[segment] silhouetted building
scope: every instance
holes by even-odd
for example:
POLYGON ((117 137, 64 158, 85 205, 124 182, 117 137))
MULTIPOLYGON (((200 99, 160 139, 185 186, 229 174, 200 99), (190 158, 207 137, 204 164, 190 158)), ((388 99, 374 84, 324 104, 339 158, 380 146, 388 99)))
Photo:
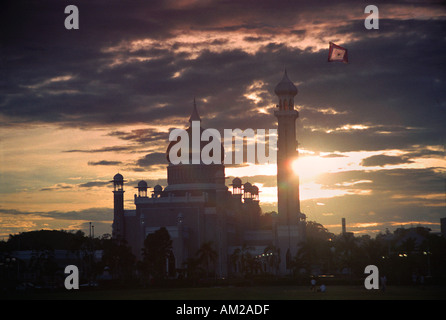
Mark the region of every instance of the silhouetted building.
MULTIPOLYGON (((254 248, 252 255, 262 256, 266 248, 274 247, 280 249, 269 254, 280 255, 280 266, 274 270, 283 274, 287 272, 287 261, 297 253, 298 243, 304 238, 305 215, 300 214, 298 177, 290 171, 290 162, 297 157, 297 146, 295 124, 298 113, 294 108, 293 96, 297 94, 297 89, 288 78, 286 72, 283 79, 277 86, 275 91, 279 98, 278 110, 275 114, 279 121, 278 138, 278 214, 272 221, 270 228, 260 227, 259 187, 247 182, 243 183, 239 177, 232 180, 232 190, 225 185, 225 164, 173 164, 169 158, 169 151, 178 141, 172 141, 167 148, 167 185, 164 189, 161 185, 154 186, 152 191, 148 191, 149 187, 145 181, 140 181, 136 187, 138 192, 134 196, 135 210, 125 210, 123 205, 124 201, 124 178, 120 173, 116 174, 112 181, 114 185, 114 207, 113 238, 125 239, 138 259, 142 258, 141 254, 145 237, 164 226, 172 239, 173 255, 169 264, 178 269, 184 268, 184 264, 188 258, 194 257, 196 253, 204 243, 211 242, 218 257, 214 271, 217 276, 224 277, 239 270, 229 259, 236 249, 246 245, 254 248)), ((192 144, 192 121, 199 121, 200 118, 194 101, 193 110, 189 120, 191 126, 186 130, 189 135, 189 143, 192 144)))

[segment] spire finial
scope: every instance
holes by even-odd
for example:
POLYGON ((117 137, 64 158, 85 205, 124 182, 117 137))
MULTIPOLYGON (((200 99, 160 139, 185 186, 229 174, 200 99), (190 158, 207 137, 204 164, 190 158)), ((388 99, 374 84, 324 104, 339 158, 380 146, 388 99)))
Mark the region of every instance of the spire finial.
POLYGON ((194 96, 193 104, 194 106, 193 105, 193 110, 189 120, 190 124, 193 121, 201 121, 200 117, 198 113, 196 105, 196 100, 194 96))
POLYGON ((285 67, 284 72, 283 79, 282 80, 290 81, 291 82, 288 77, 287 73, 287 69, 285 67))

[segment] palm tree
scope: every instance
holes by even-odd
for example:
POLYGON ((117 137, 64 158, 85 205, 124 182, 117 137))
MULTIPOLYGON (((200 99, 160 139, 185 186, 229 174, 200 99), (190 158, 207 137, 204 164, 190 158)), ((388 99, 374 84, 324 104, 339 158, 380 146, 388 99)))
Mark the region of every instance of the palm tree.
POLYGON ((207 273, 207 277, 209 277, 210 271, 210 266, 211 264, 215 264, 216 261, 218 256, 217 252, 213 249, 213 245, 212 241, 208 241, 210 242, 204 242, 201 246, 199 250, 197 252, 198 260, 202 265, 203 263, 207 273))
POLYGON ((231 265, 233 265, 234 271, 237 275, 240 271, 241 252, 241 250, 240 248, 236 248, 233 253, 229 257, 231 265))
POLYGON ((231 262, 235 267, 236 272, 242 273, 245 277, 253 272, 257 270, 257 266, 254 260, 254 258, 250 251, 252 251, 254 248, 245 244, 240 248, 236 248, 229 258, 231 262))
POLYGON ((144 269, 152 276, 157 279, 163 279, 167 276, 166 263, 168 260, 172 253, 172 241, 168 232, 166 228, 163 227, 153 233, 148 235, 144 242, 143 255, 143 261, 144 269))
POLYGON ((264 254, 266 255, 267 264, 270 270, 271 270, 276 274, 277 274, 279 270, 280 261, 280 249, 275 247, 274 245, 269 245, 271 246, 267 246, 264 250, 264 254))
POLYGON ((186 277, 195 281, 200 277, 200 275, 205 273, 205 272, 200 265, 200 260, 199 262, 198 258, 191 257, 186 259, 186 260, 183 264, 185 267, 186 273, 186 277))
POLYGON ((243 274, 245 277, 254 273, 259 270, 259 265, 257 260, 255 258, 251 253, 251 251, 255 249, 254 248, 245 244, 239 249, 235 249, 238 250, 239 260, 240 270, 243 274))
POLYGON ((295 276, 299 274, 304 270, 308 272, 310 268, 311 264, 310 262, 312 249, 310 248, 312 247, 307 244, 309 243, 304 243, 306 244, 301 245, 296 254, 294 257, 291 261, 291 268, 295 276))

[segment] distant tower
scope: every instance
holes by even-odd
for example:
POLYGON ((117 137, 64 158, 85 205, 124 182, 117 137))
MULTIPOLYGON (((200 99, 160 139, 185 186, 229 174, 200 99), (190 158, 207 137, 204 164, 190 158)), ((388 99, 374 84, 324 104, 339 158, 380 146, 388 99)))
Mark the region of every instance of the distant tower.
POLYGON ((296 87, 289 79, 286 70, 282 79, 275 88, 275 93, 280 101, 274 114, 278 120, 277 180, 278 196, 278 217, 276 235, 276 244, 279 248, 281 253, 281 261, 286 262, 281 264, 281 272, 284 273, 289 267, 290 259, 296 255, 299 243, 304 239, 305 217, 300 211, 299 184, 299 177, 293 172, 292 163, 298 156, 296 134, 296 120, 299 115, 298 111, 294 109, 294 99, 298 91, 296 87))
POLYGON ((342 234, 345 235, 346 233, 346 219, 344 218, 342 218, 342 234))
POLYGON ((147 192, 148 186, 146 181, 142 180, 141 180, 136 188, 138 189, 138 197, 147 197, 147 192))
POLYGON ((252 184, 248 182, 246 182, 243 186, 243 198, 245 202, 247 202, 251 201, 252 197, 252 184))
POLYGON ((124 183, 124 179, 121 174, 117 173, 114 177, 112 181, 114 185, 114 216, 112 230, 112 237, 116 239, 122 239, 125 237, 124 220, 124 188, 123 190, 124 183))
POLYGON ((241 202, 242 196, 242 182, 240 178, 237 177, 232 180, 232 184, 231 184, 233 189, 232 194, 234 198, 238 199, 238 202, 241 202))

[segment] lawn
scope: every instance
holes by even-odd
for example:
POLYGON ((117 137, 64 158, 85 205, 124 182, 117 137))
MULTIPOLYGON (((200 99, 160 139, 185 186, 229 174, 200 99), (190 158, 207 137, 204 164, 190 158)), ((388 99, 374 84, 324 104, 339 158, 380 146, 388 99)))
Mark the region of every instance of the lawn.
POLYGON ((6 298, 19 299, 71 299, 94 300, 216 300, 435 300, 446 300, 446 287, 432 286, 421 287, 405 286, 389 286, 385 292, 378 290, 368 290, 360 286, 328 286, 325 293, 310 291, 309 287, 303 286, 293 286, 259 286, 233 287, 229 286, 219 287, 187 288, 162 288, 109 290, 93 289, 65 290, 54 292, 10 295, 6 298))

